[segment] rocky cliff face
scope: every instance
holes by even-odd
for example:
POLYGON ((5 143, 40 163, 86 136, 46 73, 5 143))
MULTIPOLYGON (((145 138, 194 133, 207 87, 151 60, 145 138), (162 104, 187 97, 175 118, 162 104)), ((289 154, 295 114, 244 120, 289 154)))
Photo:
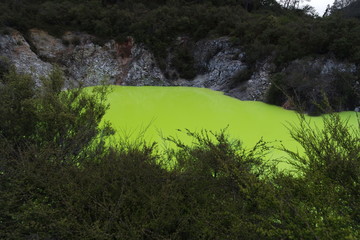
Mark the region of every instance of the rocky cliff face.
POLYGON ((256 67, 256 71, 253 72, 248 80, 239 83, 232 89, 226 94, 242 100, 265 101, 266 94, 271 85, 271 72, 273 72, 275 68, 274 63, 273 65, 269 59, 258 63, 256 67))
POLYGON ((15 31, 11 31, 8 35, 0 35, 0 56, 9 60, 11 64, 13 64, 19 72, 24 73, 31 73, 37 80, 42 76, 48 75, 52 68, 52 64, 51 64, 40 59, 31 48, 29 44, 25 39, 19 32, 15 31))
POLYGON ((66 87, 76 86, 80 84, 87 86, 103 84, 139 85, 168 85, 162 73, 156 64, 153 55, 142 46, 134 44, 132 38, 122 44, 110 41, 102 45, 96 43, 96 39, 89 35, 82 33, 77 33, 69 32, 63 35, 61 39, 52 36, 41 30, 31 29, 27 40, 18 32, 13 30, 7 35, 0 35, 0 56, 7 58, 13 64, 19 72, 28 73, 32 74, 38 81, 41 76, 47 76, 55 64, 63 69, 67 79, 66 83, 66 87))
MULTIPOLYGON (((103 44, 98 44, 95 38, 87 34, 71 32, 67 32, 60 38, 53 37, 45 32, 37 29, 31 29, 26 39, 17 30, 11 30, 9 35, 0 35, 0 56, 6 57, 16 67, 19 72, 30 73, 37 79, 48 74, 55 65, 63 69, 67 79, 66 87, 76 86, 80 84, 87 86, 103 84, 112 84, 138 86, 144 86, 148 85, 155 86, 188 86, 209 88, 222 91, 245 100, 262 100, 261 97, 256 97, 247 91, 254 91, 261 91, 261 95, 265 92, 269 81, 266 73, 260 73, 254 74, 249 84, 241 88, 242 94, 235 90, 233 84, 235 75, 248 68, 242 60, 244 54, 240 48, 234 47, 227 38, 222 38, 210 40, 203 40, 196 43, 192 52, 197 73, 197 77, 191 80, 179 79, 168 79, 158 65, 152 53, 147 50, 143 45, 137 44, 130 38, 124 43, 120 44, 112 40, 103 44), (260 86, 258 83, 260 78, 260 86)), ((262 72, 267 71, 262 68, 262 72)))
MULTIPOLYGON (((19 72, 32 74, 40 85, 40 77, 48 75, 55 65, 63 69, 67 80, 66 87, 71 88, 79 85, 90 86, 102 84, 112 84, 138 86, 183 86, 202 87, 222 91, 226 94, 242 100, 251 100, 264 101, 271 84, 270 77, 275 68, 270 59, 260 62, 250 71, 249 67, 243 62, 244 52, 239 46, 234 46, 228 38, 208 39, 199 41, 191 44, 190 52, 196 77, 187 80, 179 78, 175 68, 170 68, 175 54, 169 49, 167 69, 161 71, 153 54, 144 45, 136 44, 132 38, 128 38, 124 43, 118 43, 113 40, 100 44, 95 37, 84 33, 68 32, 59 38, 50 35, 43 31, 36 29, 32 29, 26 38, 16 30, 10 30, 8 34, 0 35, 0 60, 7 59, 19 72), (172 70, 176 74, 169 74, 172 70)), ((303 82, 308 80, 310 88, 315 89, 320 85, 329 86, 334 82, 334 72, 348 72, 353 74, 356 70, 356 66, 328 59, 316 58, 310 60, 296 60, 282 71, 287 87, 306 87, 303 82)), ((187 39, 180 38, 175 44, 179 45, 186 43, 187 39)), ((359 89, 359 85, 355 84, 354 88, 359 89)))
POLYGON ((198 87, 210 88, 212 89, 226 92, 230 90, 233 81, 233 77, 237 75, 240 72, 247 68, 245 64, 242 60, 244 54, 241 49, 233 47, 228 38, 218 38, 220 39, 206 40, 202 40, 196 43, 193 52, 194 64, 197 71, 198 75, 195 79, 186 81, 182 79, 175 81, 175 85, 182 85, 198 87))

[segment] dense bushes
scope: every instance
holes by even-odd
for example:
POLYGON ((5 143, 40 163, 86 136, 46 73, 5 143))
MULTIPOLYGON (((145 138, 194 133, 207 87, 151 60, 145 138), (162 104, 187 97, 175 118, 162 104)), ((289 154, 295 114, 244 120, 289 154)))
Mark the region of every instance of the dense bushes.
POLYGON ((65 93, 60 92, 62 80, 61 73, 56 70, 48 79, 44 79, 43 87, 36 87, 31 78, 8 70, 2 75, 0 86, 0 197, 0 238, 5 239, 358 239, 360 235, 359 203, 360 185, 360 126, 349 127, 335 115, 325 118, 324 130, 313 130, 304 120, 299 127, 292 127, 292 137, 305 148, 305 154, 288 151, 290 161, 296 171, 296 175, 278 171, 265 156, 269 146, 261 141, 252 149, 244 149, 239 141, 230 139, 225 132, 213 133, 205 131, 201 133, 184 132, 194 138, 194 145, 186 145, 176 139, 167 139, 177 145, 176 149, 165 153, 157 151, 156 144, 122 142, 105 145, 105 138, 113 132, 108 126, 99 124, 106 107, 103 103, 104 92, 100 89, 96 98, 80 89, 65 93))
POLYGON ((359 152, 360 146, 360 138, 359 125, 354 127, 350 127, 345 120, 341 120, 338 115, 334 114, 324 118, 324 129, 314 129, 310 124, 303 121, 301 125, 297 127, 293 126, 292 137, 304 147, 305 151, 305 155, 293 152, 289 152, 291 157, 291 162, 302 176, 301 180, 305 183, 301 185, 302 197, 311 203, 313 207, 313 215, 316 216, 317 227, 315 231, 321 239, 354 239, 358 238, 360 228, 359 209, 360 204, 359 200, 360 192, 359 184, 360 176, 360 156, 359 152), (331 232, 326 226, 332 226, 331 232))
POLYGON ((85 2, 65 0, 59 1, 44 0, 34 1, 16 1, 4 0, 0 5, 2 12, 0 19, 0 25, 12 27, 25 31, 34 27, 46 30, 53 34, 60 34, 66 30, 84 31, 105 39, 123 39, 127 36, 133 36, 138 42, 142 42, 152 49, 156 56, 163 61, 166 48, 170 46, 176 37, 184 35, 196 40, 208 37, 231 36, 238 39, 241 44, 246 47, 248 64, 261 58, 273 55, 279 67, 289 61, 309 55, 333 53, 336 57, 345 58, 358 63, 360 57, 358 19, 343 18, 341 14, 336 14, 323 18, 318 18, 308 15, 306 10, 288 9, 282 9, 278 3, 272 0, 266 1, 183 1, 179 0, 167 1, 112 1, 90 0, 85 2))

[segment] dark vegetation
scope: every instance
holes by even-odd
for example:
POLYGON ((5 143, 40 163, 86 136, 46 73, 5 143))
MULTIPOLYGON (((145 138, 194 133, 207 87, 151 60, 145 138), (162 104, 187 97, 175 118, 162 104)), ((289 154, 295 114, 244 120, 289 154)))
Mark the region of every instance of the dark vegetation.
MULTIPOLYGON (((56 70, 38 86, 29 76, 17 74, 4 59, 0 59, 0 239, 46 239, 50 240, 73 239, 312 239, 360 239, 360 126, 351 128, 334 113, 324 119, 324 130, 311 129, 305 120, 300 127, 290 127, 293 138, 305 148, 305 155, 284 149, 295 172, 280 172, 264 154, 272 146, 261 141, 252 149, 244 149, 239 141, 232 140, 223 132, 186 133, 193 137, 196 144, 188 146, 175 139, 168 139, 178 145, 178 149, 164 153, 159 151, 155 143, 130 144, 125 142, 106 144, 106 137, 114 133, 110 125, 99 125, 106 110, 105 99, 107 90, 101 87, 91 94, 80 88, 66 93, 61 92, 63 81, 62 73, 56 70)), ((166 50, 177 36, 187 36, 194 40, 227 35, 246 49, 246 60, 251 67, 259 59, 272 56, 279 71, 293 60, 309 56, 323 55, 358 64, 360 59, 360 24, 357 18, 348 18, 338 11, 323 19, 312 16, 310 11, 283 8, 274 1, 238 1, 122 0, 55 1, 33 0, 2 0, 0 6, 0 21, 2 28, 13 27, 26 33, 27 29, 37 27, 59 35, 66 30, 86 31, 104 40, 111 37, 123 42, 129 34, 153 50, 160 62, 165 60, 166 50)), ((308 94, 314 69, 293 75, 285 73, 274 74, 274 82, 282 88, 272 88, 269 98, 281 102, 289 95, 308 105, 312 96, 308 94)), ((334 86, 341 89, 341 96, 336 91, 326 99, 348 105, 357 94, 351 87, 358 78, 357 72, 350 76, 340 73, 334 86)), ((183 60, 191 63, 189 49, 185 48, 177 51, 178 67, 184 70, 184 76, 191 77, 194 73, 183 60)))
POLYGON ((106 89, 100 88, 91 94, 80 88, 66 93, 60 91, 63 81, 62 73, 56 69, 39 88, 29 76, 17 74, 11 67, 0 74, 0 239, 46 239, 50 240, 75 239, 263 239, 360 239, 360 126, 350 127, 335 114, 324 118, 325 126, 323 130, 311 129, 305 120, 300 127, 291 127, 292 137, 304 147, 305 155, 286 150, 295 173, 278 171, 264 153, 272 147, 262 141, 251 149, 244 149, 239 141, 231 140, 224 131, 213 133, 204 131, 200 133, 184 132, 193 137, 195 144, 190 146, 172 138, 167 139, 177 145, 178 149, 163 153, 157 150, 156 144, 141 142, 134 144, 123 142, 106 144, 106 137, 114 133, 109 125, 98 125, 107 108, 104 104, 106 89))
MULTIPOLYGON (((320 18, 313 15, 314 10, 308 7, 302 10, 293 8, 285 9, 274 0, 229 0, 225 1, 209 0, 198 1, 184 0, 123 0, 119 1, 101 0, 89 0, 85 1, 69 0, 3 0, 0 6, 1 12, 0 23, 2 27, 13 27, 24 32, 31 28, 37 27, 58 35, 67 30, 84 31, 104 39, 116 39, 122 42, 128 36, 134 36, 136 41, 144 43, 154 51, 160 60, 166 52, 166 48, 179 36, 186 36, 194 40, 199 40, 207 37, 232 36, 234 41, 247 48, 247 61, 251 63, 264 57, 274 55, 275 61, 280 67, 291 60, 297 59, 304 56, 330 53, 339 58, 358 63, 360 58, 359 39, 360 31, 358 18, 347 18, 338 11, 328 17, 320 18)), ((349 16, 354 16, 353 10, 349 16)))
POLYGON ((332 64, 318 57, 315 61, 313 58, 302 58, 304 59, 294 61, 288 65, 286 69, 279 73, 274 73, 272 76, 273 87, 268 91, 267 101, 272 104, 279 105, 283 104, 287 99, 291 100, 296 109, 314 115, 319 115, 324 112, 333 111, 353 110, 360 105, 360 88, 358 76, 354 66, 345 64, 339 65, 340 67, 327 70, 323 67, 327 64, 332 64), (324 70, 328 73, 323 72, 324 70))
POLYGON ((353 18, 344 18, 342 14, 335 14, 323 19, 312 16, 309 7, 304 10, 294 9, 284 9, 274 0, 261 1, 257 0, 243 0, 223 1, 209 0, 201 1, 171 0, 153 1, 138 0, 128 1, 90 0, 86 1, 66 0, 53 1, 49 0, 34 0, 30 1, 20 0, 15 1, 3 0, 0 5, 2 14, 0 19, 2 27, 6 26, 25 31, 30 28, 37 27, 58 35, 67 30, 85 31, 105 39, 114 38, 120 41, 129 36, 134 36, 137 41, 145 43, 161 57, 165 49, 176 37, 184 35, 196 39, 228 35, 249 48, 247 56, 249 62, 275 54, 276 60, 280 65, 291 60, 314 54, 320 54, 331 53, 340 58, 345 58, 355 62, 359 61, 360 57, 359 40, 359 27, 358 20, 353 18), (244 8, 246 2, 251 2, 252 7, 244 8))

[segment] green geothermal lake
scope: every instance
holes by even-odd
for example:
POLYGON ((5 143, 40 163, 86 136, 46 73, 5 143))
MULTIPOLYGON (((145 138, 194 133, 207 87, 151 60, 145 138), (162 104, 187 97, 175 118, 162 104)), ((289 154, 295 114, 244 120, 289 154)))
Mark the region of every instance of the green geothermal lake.
MULTIPOLYGON (((299 122, 298 115, 293 111, 285 110, 280 107, 253 101, 241 101, 224 95, 220 92, 202 88, 182 87, 134 87, 114 86, 108 97, 110 108, 104 118, 112 123, 120 136, 134 140, 143 135, 145 140, 158 142, 160 146, 166 146, 161 137, 176 136, 186 142, 191 143, 185 134, 176 130, 186 128, 192 131, 199 131, 203 129, 218 131, 228 126, 227 132, 231 137, 240 139, 246 148, 254 146, 261 138, 276 145, 281 141, 286 146, 294 150, 299 146, 291 139, 288 129, 289 123, 294 124, 299 122)), ((349 119, 351 125, 357 123, 355 112, 342 112, 341 116, 349 119)), ((322 117, 307 117, 315 124, 322 126, 322 117)))

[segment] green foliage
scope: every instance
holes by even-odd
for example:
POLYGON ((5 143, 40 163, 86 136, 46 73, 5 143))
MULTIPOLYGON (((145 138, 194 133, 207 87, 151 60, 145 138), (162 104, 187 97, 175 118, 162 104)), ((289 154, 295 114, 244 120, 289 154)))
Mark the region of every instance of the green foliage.
MULTIPOLYGON (((56 68, 49 77, 36 84, 30 76, 17 74, 5 58, 0 61, 0 239, 17 239, 360 239, 360 184, 359 127, 351 128, 334 114, 324 120, 324 130, 313 129, 304 120, 299 127, 292 127, 292 137, 303 146, 305 153, 301 154, 285 149, 296 171, 296 175, 278 171, 265 163, 268 146, 261 141, 251 150, 244 149, 239 141, 230 140, 225 133, 187 133, 194 141, 194 145, 186 145, 175 139, 169 139, 179 147, 168 155, 157 152, 156 144, 130 145, 124 142, 109 146, 103 139, 113 132, 109 125, 100 123, 106 109, 104 89, 98 87, 96 93, 89 93, 82 89, 62 92, 63 80, 62 73, 56 68), (176 162, 165 170, 166 161, 176 162)), ((34 26, 58 35, 67 30, 86 31, 103 39, 114 38, 120 40, 133 35, 138 42, 145 43, 155 54, 161 65, 165 65, 166 50, 178 36, 187 36, 194 41, 207 37, 230 36, 246 50, 246 61, 250 68, 259 60, 272 56, 279 71, 294 59, 326 54, 358 64, 360 60, 360 27, 358 19, 345 18, 336 14, 321 19, 307 15, 307 11, 289 11, 281 9, 275 1, 217 0, 194 1, 190 0, 155 1, 141 0, 107 1, 47 0, 25 1, 3 0, 0 4, 0 26, 5 35, 7 26, 25 32, 34 26)), ((318 68, 301 69, 294 67, 288 72, 275 74, 267 98, 268 102, 280 105, 290 96, 304 108, 317 107, 324 99, 313 98, 326 92, 329 105, 353 107, 359 105, 358 89, 353 87, 358 78, 355 74, 337 73, 330 89, 320 81, 314 81, 318 68), (319 92, 311 91, 319 85, 319 92)), ((185 46, 176 50, 175 65, 183 78, 192 78, 195 74, 191 49, 185 46)), ((249 71, 240 73, 237 80, 241 81, 249 76, 249 71)))
POLYGON ((0 94, 0 231, 0 239, 187 239, 358 239, 360 235, 360 195, 359 126, 350 127, 335 115, 325 118, 323 130, 315 130, 302 120, 300 127, 291 127, 293 138, 303 146, 305 153, 301 154, 285 149, 297 174, 278 172, 275 166, 268 164, 266 154, 270 146, 261 140, 251 149, 244 149, 240 141, 231 139, 226 135, 226 131, 215 133, 205 131, 198 133, 185 131, 193 140, 193 144, 187 145, 176 139, 169 138, 177 147, 168 152, 158 152, 156 144, 130 143, 125 140, 117 143, 105 143, 104 138, 113 132, 110 127, 99 123, 106 107, 103 103, 105 91, 101 88, 91 95, 83 89, 62 92, 63 74, 56 68, 49 77, 44 79, 39 88, 28 75, 20 75, 11 70, 1 77, 0 94))
POLYGON ((305 154, 303 154, 285 149, 289 154, 291 163, 301 177, 299 179, 302 183, 300 187, 303 198, 308 205, 308 210, 314 218, 314 234, 319 239, 354 239, 358 238, 360 225, 359 218, 359 198, 360 190, 359 186, 360 166, 360 125, 356 126, 348 126, 347 120, 341 120, 337 114, 332 114, 324 118, 324 129, 315 128, 308 122, 303 119, 298 127, 292 125, 291 132, 293 139, 300 143, 304 149, 305 154))
POLYGON ((156 55, 161 57, 161 53, 178 35, 186 35, 195 39, 208 37, 229 35, 240 38, 247 47, 250 62, 259 57, 264 57, 275 50, 277 62, 281 64, 311 54, 321 54, 332 52, 339 56, 356 60, 359 54, 348 50, 359 45, 358 30, 358 20, 341 18, 338 14, 322 19, 307 15, 306 9, 297 11, 281 9, 280 5, 273 0, 265 1, 234 0, 230 1, 182 1, 178 0, 166 1, 116 1, 116 4, 104 3, 99 0, 93 0, 85 2, 77 1, 16 1, 4 0, 0 5, 4 10, 0 19, 3 26, 9 26, 24 31, 32 27, 41 28, 58 35, 65 30, 79 30, 94 34, 102 38, 114 38, 126 36, 134 36, 136 40, 145 43, 155 51, 156 55), (264 49, 258 49, 259 43, 264 49))
POLYGON ((1 78, 0 89, 1 112, 0 125, 0 192, 3 197, 0 202, 1 208, 0 220, 2 227, 0 237, 4 239, 42 238, 54 237, 54 231, 62 231, 67 223, 63 218, 61 211, 62 205, 56 195, 60 185, 65 184, 70 174, 81 166, 85 160, 101 153, 105 148, 103 137, 109 134, 111 129, 105 125, 99 128, 99 122, 106 108, 103 103, 105 92, 99 89, 99 94, 94 96, 88 94, 79 88, 69 92, 61 92, 63 81, 62 73, 56 69, 44 80, 41 88, 37 86, 30 76, 17 74, 13 69, 1 78))

